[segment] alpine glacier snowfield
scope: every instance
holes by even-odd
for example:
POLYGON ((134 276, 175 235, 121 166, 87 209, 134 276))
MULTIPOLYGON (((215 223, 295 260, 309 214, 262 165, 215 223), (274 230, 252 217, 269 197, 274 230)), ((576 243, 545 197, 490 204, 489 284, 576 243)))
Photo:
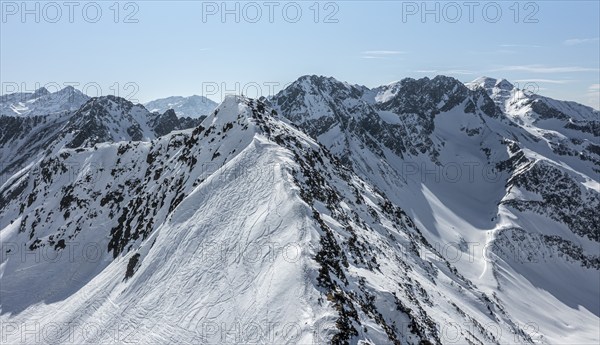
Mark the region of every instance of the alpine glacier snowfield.
POLYGON ((205 109, 178 110, 174 99, 144 107, 113 96, 85 98, 77 105, 52 94, 34 92, 54 99, 45 111, 36 105, 37 94, 2 97, 0 130, 0 235, 2 254, 0 264, 0 318, 2 343, 11 344, 180 344, 597 344, 600 340, 600 189, 600 113, 590 107, 526 93, 507 81, 482 77, 466 85, 451 77, 408 79, 373 89, 318 76, 303 76, 278 94, 258 100, 231 95, 199 120, 205 109))

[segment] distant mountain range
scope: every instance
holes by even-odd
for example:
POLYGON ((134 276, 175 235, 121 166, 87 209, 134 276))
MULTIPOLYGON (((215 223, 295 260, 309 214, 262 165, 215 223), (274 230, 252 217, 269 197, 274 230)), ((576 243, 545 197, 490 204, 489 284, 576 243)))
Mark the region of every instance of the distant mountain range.
POLYGON ((55 154, 65 148, 89 147, 99 143, 123 141, 149 141, 176 130, 191 128, 196 126, 203 120, 177 116, 173 109, 167 110, 163 113, 150 112, 142 105, 132 103, 120 97, 110 96, 91 98, 72 88, 69 87, 54 93, 48 93, 44 88, 30 94, 19 93, 2 96, 0 104, 0 163, 0 178, 12 174, 34 161, 41 159, 51 153, 55 154))
POLYGON ((373 89, 315 75, 302 77, 274 96, 257 99, 229 95, 221 104, 202 107, 200 96, 167 98, 141 105, 113 96, 91 98, 74 91, 72 99, 42 91, 2 96, 0 124, 0 235, 2 241, 0 322, 16 326, 17 331, 4 333, 7 343, 21 342, 20 325, 60 326, 48 343, 161 343, 434 344, 597 344, 600 314, 600 112, 587 106, 524 92, 507 81, 483 77, 465 85, 452 77, 409 78, 373 89), (89 336, 90 324, 100 331, 89 336), (64 333, 60 325, 72 325, 64 333))
POLYGON ((49 92, 46 88, 41 88, 31 93, 25 92, 7 94, 0 96, 0 115, 15 116, 33 116, 46 115, 65 112, 75 111, 89 99, 89 97, 73 87, 69 86, 61 90, 53 93, 49 92))
POLYGON ((152 112, 163 113, 172 108, 178 116, 196 118, 204 117, 211 113, 215 109, 218 104, 215 102, 203 96, 192 95, 188 97, 174 96, 148 102, 143 105, 152 112))

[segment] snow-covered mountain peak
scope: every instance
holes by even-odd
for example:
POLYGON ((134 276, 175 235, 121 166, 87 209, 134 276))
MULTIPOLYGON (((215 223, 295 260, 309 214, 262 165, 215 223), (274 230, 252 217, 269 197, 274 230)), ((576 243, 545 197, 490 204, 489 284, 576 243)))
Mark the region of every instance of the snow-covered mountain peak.
MULTIPOLYGON (((463 89, 465 88, 464 84, 457 79, 453 77, 442 75, 438 75, 432 79, 431 80, 431 85, 434 87, 442 87, 446 89, 447 90, 454 90, 463 89)), ((426 80, 429 78, 422 78, 426 80)))
POLYGON ((217 105, 217 103, 203 96, 193 95, 188 97, 174 96, 151 101, 144 104, 149 111, 154 112, 163 113, 169 109, 173 109, 178 117, 182 117, 199 118, 208 115, 217 105))
POLYGON ((339 82, 334 78, 321 75, 303 75, 298 78, 294 83, 304 84, 305 85, 311 85, 311 84, 315 85, 322 84, 328 82, 332 82, 334 83, 339 82))
POLYGON ((505 79, 498 80, 494 87, 498 88, 502 90, 507 90, 509 91, 514 89, 514 85, 505 79))
POLYGON ((512 83, 505 79, 499 79, 483 76, 485 77, 480 77, 476 79, 471 82, 465 83, 466 86, 472 90, 478 89, 479 88, 483 88, 491 94, 495 92, 495 93, 499 92, 495 90, 510 91, 516 88, 512 83))
POLYGON ((69 85, 58 91, 54 94, 59 95, 78 96, 85 95, 84 93, 70 85, 69 85))
POLYGON ((94 97, 88 100, 75 114, 76 117, 83 114, 87 116, 98 118, 105 117, 115 117, 133 111, 137 113, 142 113, 146 114, 149 113, 143 105, 139 104, 135 104, 124 98, 112 95, 108 95, 106 96, 94 97))
MULTIPOLYGON (((480 103, 477 99, 480 95, 474 94, 462 83, 455 78, 444 76, 437 76, 432 79, 426 77, 421 79, 405 78, 391 88, 384 88, 378 93, 386 96, 379 96, 380 102, 376 105, 380 110, 389 111, 393 111, 398 114, 407 113, 418 114, 421 116, 428 117, 451 109, 465 102, 469 97, 473 98, 471 108, 475 109, 475 104, 480 103)), ((493 110, 489 109, 485 112, 491 115, 493 110)), ((483 100, 483 105, 487 100, 483 100)))
POLYGON ((306 75, 299 78, 286 88, 292 90, 301 90, 306 93, 315 95, 322 94, 334 94, 340 96, 343 94, 347 94, 353 96, 359 96, 364 90, 368 90, 366 87, 352 84, 338 80, 333 77, 322 76, 318 75, 306 75))
POLYGON ((555 100, 538 94, 534 92, 536 90, 528 90, 527 87, 519 88, 505 79, 498 79, 487 77, 480 77, 464 85, 473 91, 484 90, 495 103, 505 114, 514 119, 518 119, 522 124, 526 124, 546 119, 555 119, 563 121, 573 121, 577 122, 586 121, 596 121, 600 118, 600 113, 592 108, 575 102, 555 100))
POLYGON ((433 90, 437 90, 440 92, 452 93, 458 91, 464 91, 464 85, 455 78, 439 75, 431 79, 427 77, 418 79, 410 78, 404 78, 398 81, 377 87, 371 90, 375 102, 380 103, 384 103, 389 101, 401 92, 409 93, 426 92, 430 92, 433 90))
POLYGON ((66 146, 70 147, 91 146, 97 143, 104 142, 129 140, 140 141, 148 141, 155 138, 156 134, 149 124, 152 116, 142 104, 134 104, 128 100, 117 96, 109 95, 105 96, 97 97, 92 98, 73 114, 69 121, 65 130, 65 134, 69 137, 73 136, 73 138, 66 146))
POLYGON ((251 110, 247 105, 248 99, 242 96, 234 95, 226 95, 224 99, 217 107, 207 118, 203 120, 202 125, 206 127, 209 127, 213 125, 224 125, 227 123, 235 122, 243 118, 247 118, 251 116, 251 110))
POLYGON ((32 93, 16 93, 3 95, 0 98, 0 115, 15 116, 40 116, 58 113, 68 112, 76 110, 87 101, 89 97, 71 86, 69 86, 52 93, 43 87, 36 90, 32 93))
POLYGON ((34 91, 34 92, 32 95, 33 98, 35 98, 43 96, 50 94, 50 93, 45 87, 41 87, 34 91))
POLYGON ((388 101, 396 95, 399 91, 402 86, 402 80, 390 83, 375 88, 371 90, 367 94, 364 98, 368 101, 372 103, 383 103, 388 101))
POLYGON ((177 117, 176 113, 174 109, 168 109, 161 115, 163 116, 171 118, 173 117, 177 117))
POLYGON ((485 76, 481 76, 470 82, 465 83, 466 86, 473 90, 477 88, 491 89, 492 88, 497 84, 498 80, 495 78, 485 76))
MULTIPOLYGON (((366 87, 348 84, 329 77, 311 75, 301 77, 276 95, 271 98, 271 103, 276 110, 282 109, 287 113, 287 118, 299 124, 308 118, 317 119, 327 126, 337 122, 346 122, 351 118, 366 113, 373 112, 364 99, 366 87)), ((321 130, 318 128, 306 129, 311 135, 315 135, 321 130)))
POLYGON ((448 112, 456 108, 461 112, 496 117, 498 110, 484 90, 472 91, 455 78, 440 76, 420 79, 406 78, 398 82, 369 90, 365 87, 349 86, 334 79, 314 76, 305 76, 270 99, 274 108, 286 118, 297 124, 310 135, 324 141, 331 150, 342 156, 348 156, 354 140, 361 138, 377 158, 383 156, 385 149, 380 147, 380 142, 386 142, 389 148, 401 157, 408 152, 415 154, 428 152, 435 157, 435 145, 428 136, 433 129, 435 116, 441 113, 448 112))

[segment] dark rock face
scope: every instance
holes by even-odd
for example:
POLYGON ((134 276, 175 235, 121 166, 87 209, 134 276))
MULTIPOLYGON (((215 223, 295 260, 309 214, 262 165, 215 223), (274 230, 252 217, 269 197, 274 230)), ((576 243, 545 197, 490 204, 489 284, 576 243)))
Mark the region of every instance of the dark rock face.
POLYGON ((520 228, 508 228, 501 231, 497 237, 495 252, 504 258, 510 260, 514 259, 524 263, 536 263, 555 260, 558 258, 564 258, 568 261, 586 268, 600 270, 600 256, 596 253, 587 253, 581 246, 554 235, 541 235, 530 232, 520 228))
POLYGON ((53 115, 24 117, 0 116, 0 160, 2 163, 0 166, 0 176, 8 175, 17 171, 38 154, 46 151, 59 137, 60 128, 63 128, 68 120, 68 115, 53 115))
POLYGON ((151 119, 150 125, 154 130, 158 136, 162 136, 169 133, 174 130, 179 128, 180 123, 174 110, 170 109, 163 114, 158 116, 152 120, 151 119))
POLYGON ((595 137, 600 137, 600 121, 569 121, 565 126, 565 128, 579 131, 592 134, 595 137))
POLYGON ((453 78, 439 76, 433 79, 425 78, 417 80, 410 78, 402 80, 397 87, 397 92, 395 96, 379 105, 380 109, 393 111, 399 114, 416 114, 424 118, 430 118, 444 111, 450 110, 464 101, 469 95, 470 91, 464 84, 453 78))
POLYGON ((552 119, 552 118, 561 120, 566 121, 570 119, 570 117, 559 110, 551 107, 544 102, 538 99, 539 100, 534 100, 531 104, 533 112, 534 110, 538 114, 540 114, 542 119, 552 119))
MULTIPOLYGON (((370 90, 363 86, 349 85, 330 78, 314 76, 306 76, 300 78, 289 87, 273 97, 271 101, 279 112, 297 124, 309 134, 316 138, 337 126, 349 138, 357 138, 377 155, 383 155, 383 148, 391 149, 397 156, 428 154, 434 161, 438 157, 438 148, 431 137, 434 130, 435 115, 460 107, 466 112, 478 116, 498 117, 501 111, 484 90, 470 90, 457 79, 441 76, 432 79, 426 78, 417 80, 408 78, 396 83, 370 90), (382 111, 395 113, 398 117, 398 123, 387 123, 377 114, 382 111), (381 101, 374 101, 374 94, 390 94, 387 98, 381 101)), ((343 157, 344 160, 350 162, 349 157, 343 157)))
POLYGON ((182 130, 195 127, 199 125, 207 116, 203 116, 198 118, 182 117, 178 117, 173 109, 169 109, 163 114, 157 116, 150 120, 149 125, 153 129, 157 136, 162 136, 172 132, 176 130, 182 130))
POLYGON ((532 211, 549 217, 568 226, 572 231, 580 236, 588 238, 593 241, 600 242, 600 228, 596 225, 600 223, 600 215, 597 211, 600 207, 600 195, 599 191, 588 190, 581 188, 575 179, 565 172, 544 162, 527 162, 528 167, 522 172, 517 173, 508 181, 508 188, 518 187, 541 196, 542 200, 525 200, 511 199, 503 203, 522 211, 532 211))
POLYGON ((206 117, 207 116, 201 116, 197 118, 185 117, 179 117, 179 125, 178 129, 180 130, 198 127, 206 117))
POLYGON ((122 140, 130 140, 139 141, 144 138, 144 134, 138 121, 132 116, 132 111, 142 112, 146 110, 141 106, 137 106, 128 100, 111 95, 103 97, 92 98, 77 111, 72 116, 66 128, 67 131, 75 134, 73 139, 66 146, 71 148, 80 147, 90 147, 97 143, 122 140))
POLYGON ((138 263, 139 263, 140 255, 139 253, 135 253, 130 259, 128 263, 127 268, 125 275, 125 280, 131 278, 134 274, 137 269, 138 263))

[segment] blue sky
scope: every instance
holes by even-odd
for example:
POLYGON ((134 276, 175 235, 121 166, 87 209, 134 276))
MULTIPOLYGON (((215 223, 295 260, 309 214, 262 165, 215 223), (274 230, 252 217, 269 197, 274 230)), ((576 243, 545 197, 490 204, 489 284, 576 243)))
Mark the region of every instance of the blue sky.
POLYGON ((284 85, 305 74, 319 74, 370 87, 410 77, 432 77, 438 74, 454 76, 463 82, 483 75, 506 79, 545 95, 561 99, 573 100, 599 108, 600 6, 598 1, 502 1, 490 2, 332 1, 287 1, 227 2, 224 9, 222 1, 122 1, 115 6, 115 1, 78 2, 70 9, 62 1, 53 3, 29 1, 24 9, 20 1, 2 1, 0 26, 0 76, 3 94, 16 86, 22 91, 41 85, 63 85, 76 82, 90 94, 118 94, 141 102, 172 95, 203 94, 218 101, 225 93, 240 91, 252 96, 280 90, 284 85), (230 13, 222 17, 228 8, 230 13))

